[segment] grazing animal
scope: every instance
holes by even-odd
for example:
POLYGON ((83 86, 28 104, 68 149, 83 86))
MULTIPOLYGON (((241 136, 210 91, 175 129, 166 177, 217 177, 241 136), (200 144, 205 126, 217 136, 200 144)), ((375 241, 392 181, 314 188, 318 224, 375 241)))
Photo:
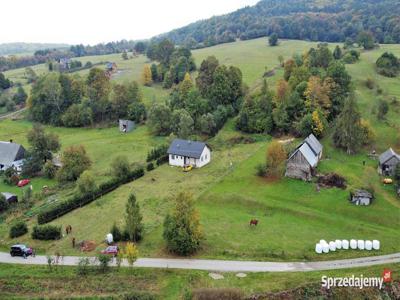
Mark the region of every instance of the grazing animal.
POLYGON ((259 225, 258 224, 258 220, 256 219, 252 219, 250 222, 250 226, 254 225, 255 226, 259 225))
POLYGON ((67 235, 72 232, 72 227, 73 226, 69 225, 65 227, 67 228, 65 230, 67 235))

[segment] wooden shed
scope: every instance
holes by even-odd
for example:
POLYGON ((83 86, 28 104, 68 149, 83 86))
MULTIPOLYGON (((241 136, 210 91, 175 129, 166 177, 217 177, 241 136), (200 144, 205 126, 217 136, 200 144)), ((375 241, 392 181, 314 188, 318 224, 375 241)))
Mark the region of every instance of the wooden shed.
POLYGON ((350 202, 356 205, 370 205, 373 199, 373 195, 369 191, 363 190, 357 190, 355 191, 350 193, 350 202))
POLYGON ((388 176, 393 176, 396 168, 397 166, 400 162, 400 155, 399 155, 391 148, 388 149, 388 150, 383 153, 379 156, 379 162, 378 171, 381 175, 388 176))

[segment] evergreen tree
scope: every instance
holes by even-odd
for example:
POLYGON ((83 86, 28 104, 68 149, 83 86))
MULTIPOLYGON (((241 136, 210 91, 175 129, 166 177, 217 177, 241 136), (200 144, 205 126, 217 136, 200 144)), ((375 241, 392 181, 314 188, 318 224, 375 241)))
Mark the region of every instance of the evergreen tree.
POLYGON ((125 216, 126 228, 125 228, 128 235, 130 241, 137 242, 141 240, 142 236, 143 227, 142 222, 142 216, 140 212, 139 204, 137 203, 136 198, 134 194, 130 194, 128 201, 126 205, 126 212, 125 216))
POLYGON ((128 54, 126 50, 124 50, 121 56, 123 60, 128 60, 128 54))
POLYGON ((342 51, 340 47, 340 46, 337 45, 334 50, 333 55, 333 57, 337 60, 341 59, 342 57, 342 51))
POLYGON ((361 115, 358 109, 354 95, 351 95, 345 102, 343 110, 338 116, 335 128, 333 135, 333 141, 336 147, 344 149, 349 154, 353 154, 359 149, 363 142, 362 139, 363 134, 363 130, 361 124, 361 115))
POLYGON ((276 33, 272 33, 274 34, 271 34, 268 40, 270 46, 277 46, 278 42, 278 35, 276 33))
POLYGON ((146 86, 151 86, 153 82, 152 78, 152 74, 151 69, 149 65, 145 65, 143 70, 142 77, 143 84, 146 86))

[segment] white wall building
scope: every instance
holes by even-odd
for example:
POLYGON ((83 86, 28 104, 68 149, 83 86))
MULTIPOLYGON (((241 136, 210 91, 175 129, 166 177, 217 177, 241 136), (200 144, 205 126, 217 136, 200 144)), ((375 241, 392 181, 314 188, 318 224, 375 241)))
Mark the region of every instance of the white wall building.
POLYGON ((200 168, 207 164, 211 161, 211 149, 206 143, 202 142, 192 141, 179 139, 175 139, 171 144, 168 150, 169 158, 169 164, 172 166, 176 166, 183 167, 188 165, 192 165, 193 167, 200 168))

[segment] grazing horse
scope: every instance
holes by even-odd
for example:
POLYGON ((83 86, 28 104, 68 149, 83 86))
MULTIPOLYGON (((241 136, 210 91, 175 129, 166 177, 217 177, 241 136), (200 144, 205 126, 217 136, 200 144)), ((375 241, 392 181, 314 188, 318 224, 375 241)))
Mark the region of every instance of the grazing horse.
POLYGON ((257 219, 253 219, 251 220, 249 225, 252 226, 252 225, 257 226, 258 224, 258 220, 257 219))
POLYGON ((67 235, 72 232, 72 226, 71 225, 67 225, 65 230, 67 235))

